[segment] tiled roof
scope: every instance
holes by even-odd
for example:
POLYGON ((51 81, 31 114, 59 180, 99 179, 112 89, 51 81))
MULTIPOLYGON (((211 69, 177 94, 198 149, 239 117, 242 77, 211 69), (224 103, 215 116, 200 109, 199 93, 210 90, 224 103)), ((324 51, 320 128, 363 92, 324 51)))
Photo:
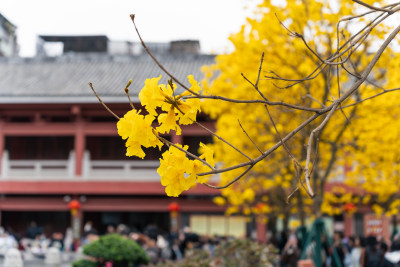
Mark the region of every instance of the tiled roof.
MULTIPOLYGON (((117 102, 126 101, 123 89, 129 79, 134 79, 130 88, 131 94, 134 99, 142 87, 146 78, 163 76, 161 81, 165 84, 168 78, 151 59, 148 55, 132 56, 86 55, 78 55, 74 54, 56 58, 4 59, 0 61, 0 103, 12 103, 35 102, 39 103, 64 102, 97 102, 88 84, 91 81, 99 95, 103 98, 117 102)), ((187 75, 193 74, 196 80, 200 81, 203 77, 201 66, 214 64, 214 56, 208 55, 163 55, 158 58, 167 70, 187 85, 187 75)))

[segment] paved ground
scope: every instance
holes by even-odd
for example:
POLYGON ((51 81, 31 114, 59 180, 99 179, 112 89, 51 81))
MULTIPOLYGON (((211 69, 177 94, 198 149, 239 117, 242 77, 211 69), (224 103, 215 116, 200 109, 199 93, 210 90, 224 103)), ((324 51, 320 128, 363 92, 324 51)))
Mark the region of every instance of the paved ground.
MULTIPOLYGON (((25 254, 24 257, 24 263, 23 267, 44 267, 48 266, 49 267, 54 265, 46 265, 44 259, 42 259, 35 257, 31 255, 25 254)), ((61 265, 57 266, 58 267, 72 267, 72 262, 75 261, 78 256, 77 254, 73 253, 62 253, 61 257, 62 261, 61 265)), ((0 258, 0 267, 3 267, 4 258, 0 258)))

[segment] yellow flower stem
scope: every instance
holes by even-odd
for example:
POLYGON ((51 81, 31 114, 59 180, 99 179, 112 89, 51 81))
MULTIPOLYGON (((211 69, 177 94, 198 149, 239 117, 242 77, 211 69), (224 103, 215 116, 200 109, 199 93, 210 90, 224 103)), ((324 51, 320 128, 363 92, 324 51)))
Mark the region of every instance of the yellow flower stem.
POLYGON ((131 85, 132 81, 132 80, 131 78, 125 87, 125 89, 124 90, 128 98, 129 103, 132 109, 135 110, 135 108, 133 102, 131 100, 129 93, 129 86, 131 85))

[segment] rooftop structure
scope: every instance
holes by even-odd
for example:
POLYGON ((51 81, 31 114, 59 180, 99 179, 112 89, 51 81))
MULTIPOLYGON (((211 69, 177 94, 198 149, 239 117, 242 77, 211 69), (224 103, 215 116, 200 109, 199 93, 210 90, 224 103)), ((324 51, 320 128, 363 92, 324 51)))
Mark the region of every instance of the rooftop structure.
MULTIPOLYGON (((131 95, 135 98, 144 84, 145 79, 163 75, 161 82, 167 82, 167 77, 151 59, 148 55, 128 56, 93 54, 67 54, 60 57, 51 58, 43 57, 28 59, 21 58, 0 60, 0 103, 98 103, 87 83, 92 82, 99 94, 106 102, 126 103, 127 101, 123 88, 129 79, 133 80, 131 87, 131 95)), ((201 81, 203 77, 201 66, 212 64, 215 56, 205 55, 193 55, 167 54, 158 57, 159 61, 172 73, 182 81, 189 85, 187 81, 187 75, 192 74, 197 80, 201 81)))
POLYGON ((17 40, 16 33, 16 29, 17 27, 13 24, 5 17, 1 14, 0 15, 0 57, 7 57, 16 56, 18 52, 17 40))

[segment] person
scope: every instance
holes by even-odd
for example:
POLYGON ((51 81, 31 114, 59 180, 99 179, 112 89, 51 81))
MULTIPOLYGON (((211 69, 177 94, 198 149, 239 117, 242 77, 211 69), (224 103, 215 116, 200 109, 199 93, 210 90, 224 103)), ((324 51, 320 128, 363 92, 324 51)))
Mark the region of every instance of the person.
POLYGON ((66 230, 65 237, 63 243, 64 241, 64 250, 68 252, 74 250, 73 247, 73 232, 71 227, 68 227, 66 230))
POLYGON ((295 234, 291 234, 287 242, 282 251, 281 258, 281 263, 286 267, 293 267, 297 266, 297 262, 299 255, 300 252, 297 244, 298 242, 296 237, 295 234))
POLYGON ((51 238, 50 242, 49 247, 55 247, 59 248, 60 251, 63 251, 64 247, 63 237, 64 239, 64 237, 62 233, 60 232, 54 232, 51 237, 51 238))
POLYGON ((112 234, 116 232, 115 227, 111 224, 110 223, 107 227, 105 235, 106 234, 112 234))
POLYGON ((363 242, 361 238, 362 237, 350 237, 350 239, 349 240, 352 248, 350 254, 350 263, 349 267, 361 267, 361 256, 363 252, 362 244, 363 242))
POLYGON ((382 254, 380 248, 378 248, 378 244, 377 240, 375 236, 368 236, 366 242, 366 247, 364 255, 364 266, 362 267, 380 267, 382 262, 382 254))
POLYGON ((41 235, 43 232, 43 228, 38 226, 36 222, 35 221, 31 221, 26 231, 26 236, 31 239, 35 239, 37 235, 41 235))
MULTIPOLYGON (((344 266, 344 262, 345 254, 343 243, 342 244, 343 234, 340 232, 335 232, 333 236, 333 245, 339 258, 339 262, 340 266, 344 266)), ((333 251, 331 251, 331 265, 332 267, 336 267, 338 266, 336 263, 336 262, 333 257, 333 251)))
POLYGON ((385 253, 382 267, 391 267, 400 266, 400 240, 394 240, 391 246, 391 252, 389 252, 385 253))
POLYGON ((94 230, 92 221, 87 221, 84 226, 83 233, 84 237, 85 236, 89 233, 93 232, 94 230))
POLYGON ((127 237, 129 236, 130 230, 128 226, 124 224, 119 224, 117 227, 115 232, 118 234, 123 235, 121 236, 127 237))

